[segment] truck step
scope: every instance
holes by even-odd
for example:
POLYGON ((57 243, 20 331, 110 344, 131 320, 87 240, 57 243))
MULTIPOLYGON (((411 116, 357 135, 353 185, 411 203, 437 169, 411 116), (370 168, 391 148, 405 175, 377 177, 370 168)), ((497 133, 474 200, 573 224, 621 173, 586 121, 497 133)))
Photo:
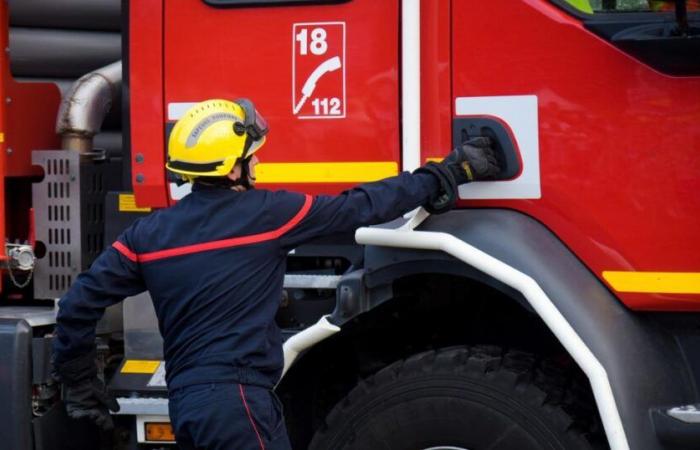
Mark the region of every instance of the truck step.
POLYGON ((669 449, 696 449, 700 440, 700 404, 692 404, 688 405, 683 405, 666 408, 659 408, 652 410, 652 419, 656 433, 660 441, 669 449))
POLYGON ((119 397, 116 399, 120 406, 120 411, 115 414, 126 415, 153 415, 168 416, 168 398, 141 398, 119 397))
POLYGON ((693 404, 691 405, 687 405, 674 407, 667 410, 666 413, 670 416, 676 419, 686 423, 693 423, 700 424, 700 404, 693 404))
POLYGON ((305 275, 289 274, 284 276, 284 288, 311 289, 336 289, 337 286, 342 277, 338 275, 305 275))

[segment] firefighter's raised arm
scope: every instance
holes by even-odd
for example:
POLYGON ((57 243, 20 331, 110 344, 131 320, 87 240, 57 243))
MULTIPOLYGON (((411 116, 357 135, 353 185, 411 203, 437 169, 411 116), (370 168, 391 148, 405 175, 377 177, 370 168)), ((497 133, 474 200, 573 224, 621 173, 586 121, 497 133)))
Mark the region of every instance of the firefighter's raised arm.
POLYGON ((308 212, 298 224, 281 238, 281 245, 285 248, 292 248, 314 238, 335 233, 351 232, 360 227, 390 221, 411 210, 421 206, 425 207, 429 212, 437 214, 445 212, 454 206, 458 197, 458 185, 474 181, 493 179, 501 171, 488 138, 474 138, 456 148, 440 163, 431 162, 418 169, 412 174, 405 172, 393 177, 375 182, 363 184, 335 196, 321 195, 314 197, 308 212))

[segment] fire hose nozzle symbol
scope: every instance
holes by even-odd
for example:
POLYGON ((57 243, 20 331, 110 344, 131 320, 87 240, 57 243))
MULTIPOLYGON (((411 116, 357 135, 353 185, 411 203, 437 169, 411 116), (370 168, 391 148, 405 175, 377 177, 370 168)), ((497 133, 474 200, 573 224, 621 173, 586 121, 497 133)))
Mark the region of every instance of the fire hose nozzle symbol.
POLYGON ((295 115, 299 113, 300 110, 306 101, 312 94, 316 87, 318 80, 325 74, 340 69, 342 64, 340 57, 335 56, 320 64, 309 76, 301 90, 302 97, 298 103, 294 107, 293 111, 295 115))

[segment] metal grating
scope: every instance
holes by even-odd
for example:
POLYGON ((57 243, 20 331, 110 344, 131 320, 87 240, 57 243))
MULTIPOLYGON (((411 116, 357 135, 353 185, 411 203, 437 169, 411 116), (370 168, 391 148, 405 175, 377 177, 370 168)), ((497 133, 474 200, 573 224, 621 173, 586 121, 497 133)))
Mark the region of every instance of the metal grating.
POLYGON ((35 298, 58 298, 66 291, 82 268, 82 260, 80 250, 80 198, 79 194, 80 180, 80 156, 75 152, 56 150, 32 152, 32 163, 43 167, 45 176, 43 180, 33 186, 33 200, 36 228, 36 239, 46 245, 46 254, 37 264, 34 277, 35 298))

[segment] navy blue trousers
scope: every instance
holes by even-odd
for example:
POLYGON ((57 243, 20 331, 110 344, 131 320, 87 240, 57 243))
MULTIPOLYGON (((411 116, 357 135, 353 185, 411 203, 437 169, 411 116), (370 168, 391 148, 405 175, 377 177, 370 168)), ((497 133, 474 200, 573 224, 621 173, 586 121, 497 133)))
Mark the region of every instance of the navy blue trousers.
POLYGON ((176 439, 181 450, 291 450, 284 422, 281 403, 273 392, 265 388, 249 385, 216 382, 188 386, 176 389, 169 394, 169 412, 176 439))

